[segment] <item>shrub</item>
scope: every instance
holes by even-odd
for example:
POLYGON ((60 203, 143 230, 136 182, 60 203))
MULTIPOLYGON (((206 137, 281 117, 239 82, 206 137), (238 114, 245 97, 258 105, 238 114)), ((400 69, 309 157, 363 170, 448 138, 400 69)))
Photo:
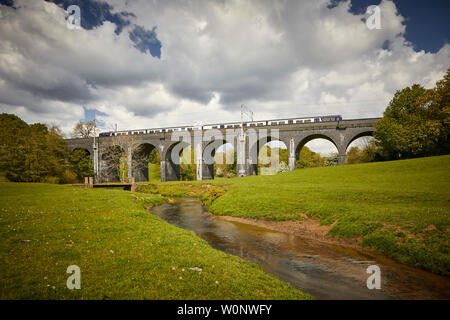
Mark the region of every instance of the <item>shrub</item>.
POLYGON ((41 180, 41 182, 46 183, 54 184, 58 184, 60 182, 60 178, 58 177, 46 176, 48 177, 43 177, 41 180))
POLYGON ((65 170, 62 174, 61 178, 60 179, 59 183, 64 184, 72 184, 76 182, 77 180, 77 175, 73 172, 69 170, 65 170))

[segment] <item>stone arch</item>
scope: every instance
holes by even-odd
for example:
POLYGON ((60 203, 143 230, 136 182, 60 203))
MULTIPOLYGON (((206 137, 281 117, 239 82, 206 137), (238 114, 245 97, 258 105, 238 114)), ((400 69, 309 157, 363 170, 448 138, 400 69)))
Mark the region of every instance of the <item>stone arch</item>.
POLYGON ((349 139, 345 141, 345 163, 353 164, 358 163, 371 161, 375 159, 375 154, 371 152, 371 146, 366 140, 364 146, 361 145, 361 142, 353 145, 358 148, 351 153, 351 155, 349 151, 351 150, 350 146, 360 138, 369 137, 373 137, 374 130, 369 130, 360 130, 356 133, 349 136, 349 139), (365 147, 369 147, 369 149, 365 151, 365 147))
POLYGON ((225 138, 215 139, 205 142, 202 152, 202 162, 203 160, 202 169, 202 179, 214 179, 215 173, 215 166, 214 159, 217 149, 222 146, 226 144, 232 145, 235 153, 236 151, 234 141, 230 141, 225 138))
POLYGON ((276 141, 280 141, 281 142, 288 148, 288 143, 286 143, 285 139, 268 134, 266 137, 259 137, 253 142, 254 143, 248 142, 252 144, 249 147, 249 155, 248 159, 250 160, 249 167, 249 174, 252 175, 256 175, 260 174, 259 170, 259 166, 258 159, 260 154, 261 148, 265 145, 270 142, 276 141))
POLYGON ((136 180, 137 182, 144 181, 149 181, 149 158, 151 153, 155 150, 160 157, 160 152, 156 145, 150 142, 143 142, 136 147, 133 151, 131 155, 132 161, 132 175, 136 180))
POLYGON ((82 149, 88 151, 89 154, 92 155, 93 155, 93 150, 92 145, 71 145, 70 147, 69 145, 69 150, 72 152, 77 149, 82 149))
MULTIPOLYGON (((191 146, 191 144, 184 141, 176 141, 169 145, 163 154, 164 158, 164 178, 162 174, 162 180, 167 181, 180 181, 180 167, 179 158, 182 152, 186 147, 191 146)), ((195 159, 191 159, 191 161, 195 161, 195 159)))
POLYGON ((363 137, 369 137, 367 136, 373 137, 373 133, 375 132, 375 129, 367 129, 360 131, 360 132, 353 135, 352 136, 351 138, 346 141, 345 146, 345 150, 343 151, 347 152, 347 150, 351 143, 355 141, 357 139, 363 137))
POLYGON ((323 134, 311 134, 298 141, 295 147, 295 161, 299 160, 300 152, 303 147, 309 142, 316 139, 324 139, 330 141, 336 148, 339 154, 341 153, 341 149, 339 144, 331 137, 327 135, 323 134))

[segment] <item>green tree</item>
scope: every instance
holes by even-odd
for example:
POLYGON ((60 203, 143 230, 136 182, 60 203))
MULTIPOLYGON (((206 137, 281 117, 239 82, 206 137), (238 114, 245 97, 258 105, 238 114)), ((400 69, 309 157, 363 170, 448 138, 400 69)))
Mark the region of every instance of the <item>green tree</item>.
POLYGON ((87 150, 78 148, 71 152, 69 156, 69 160, 71 167, 72 171, 76 174, 76 177, 78 181, 82 182, 86 176, 92 176, 94 172, 92 164, 92 157, 87 150))
POLYGON ((326 157, 322 157, 319 153, 314 152, 304 145, 299 154, 299 159, 296 163, 296 168, 320 167, 324 166, 327 158, 326 157))
POLYGON ((67 162, 67 153, 66 144, 59 129, 55 127, 48 128, 46 125, 38 123, 32 125, 28 125, 17 116, 9 114, 2 114, 0 117, 0 168, 8 179, 12 181, 37 182, 44 181, 49 182, 58 182, 63 181, 71 175, 66 174, 69 169, 67 162))
POLYGON ((374 136, 377 140, 377 144, 384 157, 392 159, 445 154, 450 153, 449 142, 449 114, 450 68, 444 79, 438 82, 435 88, 428 90, 417 84, 396 92, 384 113, 383 117, 377 124, 374 136))
POLYGON ((361 163, 362 155, 362 150, 358 147, 355 146, 355 147, 350 148, 346 155, 346 163, 349 164, 354 164, 361 163))
POLYGON ((230 163, 226 164, 226 172, 227 176, 236 175, 237 156, 237 154, 233 149, 232 153, 233 159, 232 163, 230 163))
POLYGON ((188 147, 185 148, 182 152, 180 156, 180 180, 183 181, 189 181, 196 180, 197 174, 197 166, 195 162, 195 155, 194 148, 188 147), (191 156, 190 160, 189 158, 189 152, 191 156))
POLYGON ((26 153, 25 144, 29 135, 30 128, 29 128, 28 124, 15 115, 4 113, 0 115, 0 169, 6 176, 9 180, 16 181, 20 181, 21 172, 23 172, 25 168, 25 163, 26 153))

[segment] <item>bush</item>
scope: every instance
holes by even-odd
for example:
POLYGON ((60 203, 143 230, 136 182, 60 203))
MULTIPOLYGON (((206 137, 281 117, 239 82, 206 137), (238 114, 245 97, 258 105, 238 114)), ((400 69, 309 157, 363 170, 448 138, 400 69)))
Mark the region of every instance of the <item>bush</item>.
POLYGON ((47 176, 48 177, 43 177, 41 180, 41 182, 45 183, 56 184, 60 183, 60 179, 59 177, 55 177, 47 176))
POLYGON ((77 175, 73 172, 69 170, 65 170, 62 175, 60 179, 59 183, 64 184, 72 184, 76 182, 77 180, 77 175))

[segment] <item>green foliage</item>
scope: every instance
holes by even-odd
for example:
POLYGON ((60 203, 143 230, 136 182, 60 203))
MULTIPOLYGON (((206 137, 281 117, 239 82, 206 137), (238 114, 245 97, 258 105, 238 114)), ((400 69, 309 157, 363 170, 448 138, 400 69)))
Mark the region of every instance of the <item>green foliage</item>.
POLYGON ((59 183, 66 184, 72 184, 78 181, 79 181, 76 174, 73 171, 66 169, 63 173, 59 181, 59 183))
POLYGON ((0 169, 10 181, 27 182, 54 181, 60 181, 63 175, 68 168, 66 144, 58 129, 54 127, 50 128, 40 123, 29 125, 16 116, 8 114, 2 114, 0 117, 0 134, 1 138, 0 157, 0 169))
POLYGON ((236 152, 233 150, 229 150, 225 152, 218 152, 215 154, 214 161, 214 167, 216 170, 216 176, 219 177, 229 177, 227 178, 234 177, 236 174, 236 169, 237 159, 236 152))
POLYGON ((450 68, 442 81, 439 81, 433 89, 428 90, 419 85, 415 84, 402 90, 397 91, 384 113, 383 118, 376 124, 376 131, 374 134, 383 156, 389 159, 408 158, 413 157, 446 154, 450 153, 450 125, 449 121, 450 113, 450 68))
POLYGON ((338 153, 334 153, 327 157, 325 161, 325 166, 330 167, 330 166, 334 166, 338 165, 338 153))
POLYGON ((160 164, 160 155, 157 149, 155 148, 153 148, 151 152, 149 154, 148 162, 152 164, 160 164))
POLYGON ((72 151, 69 155, 69 161, 71 165, 72 170, 75 175, 76 180, 83 183, 84 177, 91 176, 94 174, 92 163, 92 157, 87 150, 77 148, 72 151))
POLYGON ((148 171, 148 177, 149 181, 155 182, 160 180, 160 155, 158 151, 154 146, 147 144, 142 144, 133 154, 133 171, 138 172, 138 171, 143 172, 148 171))
POLYGON ((188 147, 186 147, 182 152, 180 158, 180 180, 183 181, 189 181, 196 180, 197 176, 197 167, 195 159, 195 155, 194 148, 188 147), (189 156, 189 152, 190 154, 190 159, 189 156))
POLYGON ((92 159, 88 152, 82 149, 76 149, 71 153, 67 148, 66 143, 62 136, 58 128, 54 127, 49 128, 45 125, 40 123, 29 125, 16 116, 9 114, 0 114, 0 169, 10 181, 23 182, 71 183, 83 181, 85 176, 90 176, 93 174, 92 159))
POLYGON ((271 158, 273 153, 276 152, 278 153, 278 163, 274 164, 277 168, 281 162, 289 163, 288 162, 288 151, 289 150, 276 147, 278 148, 272 148, 267 145, 264 145, 259 152, 258 157, 258 165, 260 168, 271 167, 272 160, 271 158))
POLYGON ((376 146, 376 144, 375 140, 371 140, 368 144, 363 147, 362 149, 358 147, 353 147, 349 149, 346 155, 346 163, 348 164, 352 164, 372 162, 378 159, 379 155, 379 152, 376 146))
POLYGON ((233 176, 237 175, 236 174, 237 156, 237 154, 234 150, 233 152, 233 159, 232 163, 228 163, 226 166, 226 170, 225 173, 228 177, 233 176))
POLYGON ((301 150, 299 155, 299 159, 296 163, 296 168, 304 168, 317 167, 321 167, 325 166, 325 163, 327 159, 326 157, 320 157, 322 156, 318 153, 311 151, 308 147, 304 146, 301 150))

